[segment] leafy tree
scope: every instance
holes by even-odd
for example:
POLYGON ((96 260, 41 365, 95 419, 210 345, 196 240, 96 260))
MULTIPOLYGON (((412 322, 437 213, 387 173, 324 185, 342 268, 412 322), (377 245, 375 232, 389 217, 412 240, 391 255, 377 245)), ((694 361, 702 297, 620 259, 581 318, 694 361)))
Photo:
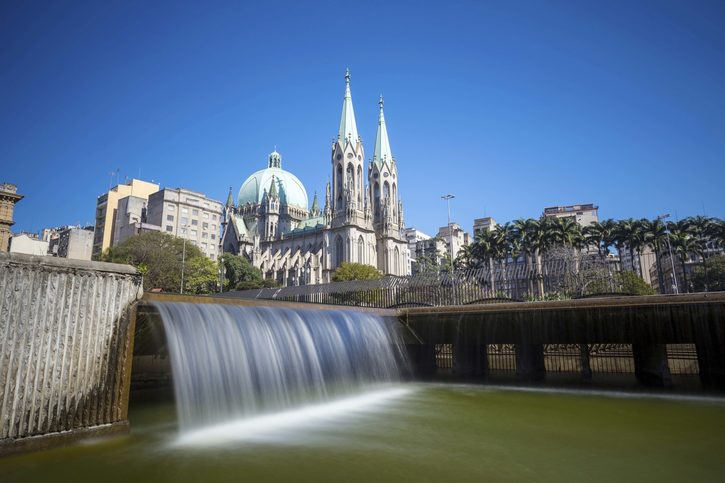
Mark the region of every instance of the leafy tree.
POLYGON ((624 271, 616 274, 614 279, 621 285, 621 292, 638 295, 653 295, 656 293, 653 287, 635 273, 630 271, 624 271))
POLYGON ((239 290, 258 288, 263 286, 262 272, 255 267, 243 256, 226 253, 220 258, 224 266, 225 284, 228 287, 233 287, 239 290))
POLYGON ((194 293, 206 293, 213 289, 213 285, 216 281, 216 266, 202 254, 201 250, 192 243, 188 242, 184 245, 183 239, 160 232, 147 232, 129 238, 117 246, 109 248, 103 255, 103 261, 135 265, 144 276, 144 290, 157 289, 169 292, 176 292, 180 291, 182 264, 182 254, 184 259, 185 290, 194 293), (207 284, 212 279, 214 283, 207 284))
POLYGON ((705 290, 716 291, 725 291, 725 255, 719 255, 708 258, 707 271, 704 266, 699 266, 694 269, 691 276, 692 285, 695 291, 701 291, 705 290))
POLYGON ((356 263, 343 262, 335 271, 333 275, 332 280, 336 282, 356 280, 372 280, 381 278, 382 274, 375 268, 369 265, 356 263))
POLYGON ((217 271, 217 265, 212 261, 204 256, 192 258, 185 263, 184 291, 190 293, 201 294, 213 292, 218 284, 217 271))

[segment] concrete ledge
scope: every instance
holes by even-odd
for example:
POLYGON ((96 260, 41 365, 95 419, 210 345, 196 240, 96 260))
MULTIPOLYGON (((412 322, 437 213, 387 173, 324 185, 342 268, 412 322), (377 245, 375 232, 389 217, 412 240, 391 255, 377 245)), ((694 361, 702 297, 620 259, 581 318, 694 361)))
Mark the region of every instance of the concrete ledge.
POLYGON ((0 267, 9 266, 27 266, 46 267, 61 270, 85 270, 99 272, 111 272, 121 274, 134 275, 138 275, 137 269, 133 266, 121 264, 92 261, 71 259, 49 256, 39 256, 14 253, 10 253, 0 252, 0 267))
POLYGON ((29 452, 51 449, 70 445, 86 439, 105 437, 129 433, 129 424, 127 420, 113 423, 78 429, 16 439, 10 439, 0 440, 0 457, 29 452))
POLYGON ((399 308, 398 312, 401 316, 412 315, 452 315, 476 313, 520 312, 537 311, 598 308, 640 307, 651 306, 725 303, 725 292, 702 293, 671 295, 626 296, 576 299, 559 301, 513 302, 448 306, 399 308))
POLYGON ((224 304, 255 307, 269 307, 290 308, 304 310, 329 310, 362 312, 376 314, 385 317, 396 317, 399 312, 397 309, 390 309, 337 305, 280 301, 265 299, 251 299, 235 298, 231 296, 209 295, 194 295, 145 292, 139 304, 139 310, 141 310, 145 302, 174 302, 205 303, 224 304))

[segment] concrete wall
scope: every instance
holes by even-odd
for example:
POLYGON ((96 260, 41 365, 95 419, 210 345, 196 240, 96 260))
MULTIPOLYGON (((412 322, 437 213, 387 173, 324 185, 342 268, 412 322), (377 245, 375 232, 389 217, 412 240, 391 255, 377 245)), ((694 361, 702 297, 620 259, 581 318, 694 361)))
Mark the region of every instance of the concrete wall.
POLYGON ((141 296, 141 278, 132 266, 0 253, 0 454, 36 447, 41 447, 91 432, 114 432, 127 429, 127 407, 135 317, 132 304, 141 296))

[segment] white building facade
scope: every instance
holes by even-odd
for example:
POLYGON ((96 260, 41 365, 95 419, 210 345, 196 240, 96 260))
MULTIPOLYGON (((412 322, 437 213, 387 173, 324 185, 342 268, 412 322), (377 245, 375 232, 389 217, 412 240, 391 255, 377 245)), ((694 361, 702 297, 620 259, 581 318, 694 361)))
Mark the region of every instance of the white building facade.
POLYGON ((267 277, 287 286, 330 282, 335 269, 346 261, 371 265, 387 275, 405 275, 408 271, 408 247, 404 232, 403 208, 398 193, 398 176, 397 163, 391 151, 383 110, 382 96, 379 102, 379 114, 374 153, 366 167, 363 142, 358 133, 350 89, 349 71, 345 77, 345 91, 338 135, 331 147, 330 180, 326 186, 324 204, 321 209, 316 193, 310 208, 306 189, 295 175, 282 169, 282 157, 276 151, 270 154, 266 168, 254 173, 243 183, 235 203, 230 189, 225 211, 225 226, 223 234, 223 251, 244 255, 267 277))
POLYGON ((164 188, 149 196, 145 222, 141 229, 151 229, 156 226, 164 233, 187 239, 199 247, 203 254, 212 260, 217 260, 219 255, 219 239, 220 227, 223 221, 224 208, 221 202, 208 198, 204 194, 181 188, 174 189, 164 188))

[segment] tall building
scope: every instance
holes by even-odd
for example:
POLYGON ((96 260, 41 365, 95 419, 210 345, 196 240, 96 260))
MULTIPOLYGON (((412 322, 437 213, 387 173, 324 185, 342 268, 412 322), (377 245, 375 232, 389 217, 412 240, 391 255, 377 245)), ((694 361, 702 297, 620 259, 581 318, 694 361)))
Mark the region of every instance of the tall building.
POLYGON ((408 228, 404 231, 407 242, 409 256, 408 259, 408 268, 407 275, 413 274, 413 267, 416 261, 417 246, 419 242, 431 239, 431 236, 415 228, 408 228))
POLYGON ((56 229, 55 235, 50 236, 48 250, 51 255, 59 257, 80 260, 91 260, 92 256, 94 236, 94 226, 67 226, 56 229))
POLYGON ((491 217, 483 217, 485 218, 474 219, 473 229, 473 233, 474 239, 480 232, 485 231, 490 231, 496 228, 497 224, 495 219, 491 217))
POLYGON ((586 226, 598 221, 598 206, 591 204, 580 204, 574 205, 549 207, 545 208, 542 217, 568 218, 572 218, 581 226, 586 226))
POLYGON ((252 174, 242 185, 235 204, 231 191, 227 200, 223 244, 224 252, 243 253, 265 276, 286 285, 293 285, 329 282, 335 269, 346 261, 372 265, 385 274, 404 275, 408 269, 408 247, 403 231, 404 226, 403 207, 399 197, 397 161, 392 154, 384 114, 382 96, 379 101, 378 125, 373 155, 366 167, 363 143, 358 131, 353 107, 349 71, 345 77, 345 90, 338 133, 331 147, 331 182, 327 183, 323 207, 315 194, 310 208, 306 189, 297 177, 282 168, 282 156, 275 151, 269 155, 266 168, 252 174))
POLYGON ((37 234, 24 232, 22 233, 17 233, 11 236, 9 251, 12 253, 19 253, 37 256, 45 256, 48 254, 49 246, 49 242, 39 239, 37 234))
POLYGON ((470 244, 470 235, 456 223, 450 223, 452 224, 440 228, 437 234, 437 238, 441 239, 445 243, 447 252, 445 253, 452 253, 454 261, 462 248, 470 244), (451 243, 452 245, 452 251, 451 248, 451 243))
POLYGON ((118 245, 128 238, 146 231, 159 231, 161 227, 152 225, 147 227, 147 211, 148 199, 136 196, 128 196, 123 198, 119 199, 114 226, 114 231, 113 246, 118 245))
POLYGON ((9 183, 2 183, 0 186, 0 252, 5 252, 9 251, 11 234, 10 228, 14 223, 13 217, 15 204, 24 197, 17 193, 17 189, 16 185, 9 183))
POLYGON ((159 185, 136 179, 133 179, 125 184, 119 184, 97 198, 96 217, 92 257, 97 257, 105 250, 114 245, 115 226, 118 204, 119 200, 128 196, 134 196, 143 199, 148 199, 149 195, 159 190, 159 185))
POLYGON ((187 239, 200 248, 204 255, 213 260, 217 260, 219 253, 219 243, 220 226, 223 221, 224 206, 221 202, 208 198, 204 194, 182 188, 173 189, 165 188, 149 196, 145 222, 147 230, 159 228, 162 232, 187 239))

